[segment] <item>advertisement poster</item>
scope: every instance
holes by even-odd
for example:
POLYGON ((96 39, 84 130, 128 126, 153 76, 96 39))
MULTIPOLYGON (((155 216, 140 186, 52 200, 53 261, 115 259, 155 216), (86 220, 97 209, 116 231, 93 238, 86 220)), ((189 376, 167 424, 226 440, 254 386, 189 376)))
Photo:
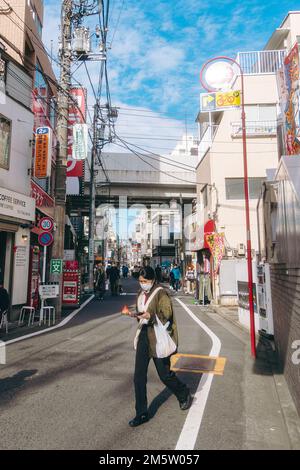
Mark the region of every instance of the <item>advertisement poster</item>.
POLYGON ((295 155, 300 153, 300 132, 299 87, 299 51, 298 44, 296 44, 284 61, 284 77, 286 89, 286 95, 285 93, 282 100, 286 101, 284 112, 285 120, 285 139, 286 153, 289 155, 295 155))
POLYGON ((67 180, 66 187, 67 195, 83 195, 84 175, 84 160, 73 160, 73 127, 77 124, 84 124, 86 120, 86 90, 83 88, 72 88, 70 92, 73 98, 73 104, 72 102, 69 109, 68 128, 68 150, 67 173, 67 180))
POLYGON ((63 279, 62 296, 62 301, 63 305, 68 306, 78 306, 80 303, 80 273, 79 268, 78 261, 64 261, 63 279))
MULTIPOLYGON (((240 281, 238 281, 238 301, 239 307, 245 310, 249 310, 249 295, 248 282, 240 281)), ((257 301, 256 284, 253 284, 253 294, 254 312, 256 313, 258 312, 257 305, 257 301)))
POLYGON ((217 276, 220 267, 221 261, 224 255, 225 250, 224 233, 212 233, 206 235, 206 241, 208 245, 214 260, 214 276, 217 276))

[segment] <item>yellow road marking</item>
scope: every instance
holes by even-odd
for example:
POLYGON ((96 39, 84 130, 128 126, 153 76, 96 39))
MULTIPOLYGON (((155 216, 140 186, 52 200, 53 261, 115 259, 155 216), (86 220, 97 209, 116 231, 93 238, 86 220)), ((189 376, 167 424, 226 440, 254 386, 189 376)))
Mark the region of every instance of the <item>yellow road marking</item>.
POLYGON ((202 374, 207 373, 217 375, 223 375, 225 366, 227 359, 224 357, 218 357, 199 355, 179 353, 171 356, 171 370, 175 372, 189 372, 193 373, 202 374), (183 367, 185 366, 179 366, 178 362, 180 358, 188 358, 199 359, 199 369, 198 367, 194 369, 188 368, 183 367), (203 367, 203 363, 206 359, 208 365, 211 361, 215 361, 213 366, 210 370, 208 367, 205 370, 203 367), (201 367, 201 361, 202 363, 202 370, 201 367))

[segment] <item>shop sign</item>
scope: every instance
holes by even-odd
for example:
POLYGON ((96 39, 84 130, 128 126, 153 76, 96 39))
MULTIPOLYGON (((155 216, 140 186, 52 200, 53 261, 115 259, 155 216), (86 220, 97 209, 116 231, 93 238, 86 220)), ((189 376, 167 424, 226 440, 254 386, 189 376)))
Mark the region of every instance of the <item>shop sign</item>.
POLYGON ((41 284, 39 287, 39 294, 42 299, 44 299, 57 298, 59 295, 59 284, 41 284))
POLYGON ((0 188, 0 214, 3 215, 24 220, 35 221, 35 200, 32 198, 16 192, 10 191, 4 188, 0 188))
POLYGON ((88 148, 88 125, 86 124, 74 124, 73 129, 73 135, 72 154, 72 158, 75 160, 84 160, 87 158, 88 148))
POLYGON ((15 253, 16 253, 15 258, 15 266, 18 267, 24 267, 26 264, 27 256, 27 248, 24 246, 16 246, 15 253))
POLYGON ((63 263, 62 259, 51 259, 50 266, 50 273, 53 274, 62 274, 63 268, 63 263))
POLYGON ((35 198, 36 203, 36 207, 42 211, 45 210, 53 209, 54 205, 54 201, 43 189, 38 186, 35 182, 31 181, 31 197, 35 198))
POLYGON ((201 112, 211 112, 225 110, 233 108, 240 107, 241 105, 241 92, 237 90, 235 91, 224 92, 206 93, 202 93, 200 96, 200 106, 201 112))
POLYGON ((45 178, 51 176, 51 165, 52 143, 52 131, 50 127, 40 127, 36 129, 35 138, 35 155, 34 176, 37 178, 45 178))
MULTIPOLYGON (((80 273, 78 269, 66 269, 66 264, 70 267, 67 263, 77 263, 75 262, 67 262, 64 267, 63 278, 63 289, 62 300, 63 304, 70 305, 79 305, 80 301, 80 273)), ((77 265, 78 267, 78 262, 77 265)))

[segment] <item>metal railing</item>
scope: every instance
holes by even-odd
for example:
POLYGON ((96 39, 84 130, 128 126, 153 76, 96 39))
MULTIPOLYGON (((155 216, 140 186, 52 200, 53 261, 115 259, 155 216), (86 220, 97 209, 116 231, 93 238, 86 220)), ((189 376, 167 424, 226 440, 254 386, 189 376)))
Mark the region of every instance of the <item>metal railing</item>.
MULTIPOLYGON (((277 121, 272 120, 268 121, 246 121, 246 131, 247 135, 262 136, 266 135, 268 136, 277 134, 277 121)), ((231 133, 233 137, 242 137, 242 125, 241 121, 236 122, 231 122, 231 133)))
POLYGON ((267 50, 264 51, 238 52, 236 60, 240 65, 245 75, 271 74, 274 73, 282 67, 285 55, 285 50, 267 50))

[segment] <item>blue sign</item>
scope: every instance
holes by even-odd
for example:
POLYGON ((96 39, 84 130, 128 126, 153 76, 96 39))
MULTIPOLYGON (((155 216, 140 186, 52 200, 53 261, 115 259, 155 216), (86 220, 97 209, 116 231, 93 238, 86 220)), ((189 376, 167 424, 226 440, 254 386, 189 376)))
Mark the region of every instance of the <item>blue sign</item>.
POLYGON ((36 129, 36 134, 48 134, 49 132, 49 127, 40 127, 36 129))
POLYGON ((52 233, 46 232, 44 232, 40 234, 38 238, 39 244, 42 246, 48 246, 52 244, 53 242, 53 237, 52 233))

